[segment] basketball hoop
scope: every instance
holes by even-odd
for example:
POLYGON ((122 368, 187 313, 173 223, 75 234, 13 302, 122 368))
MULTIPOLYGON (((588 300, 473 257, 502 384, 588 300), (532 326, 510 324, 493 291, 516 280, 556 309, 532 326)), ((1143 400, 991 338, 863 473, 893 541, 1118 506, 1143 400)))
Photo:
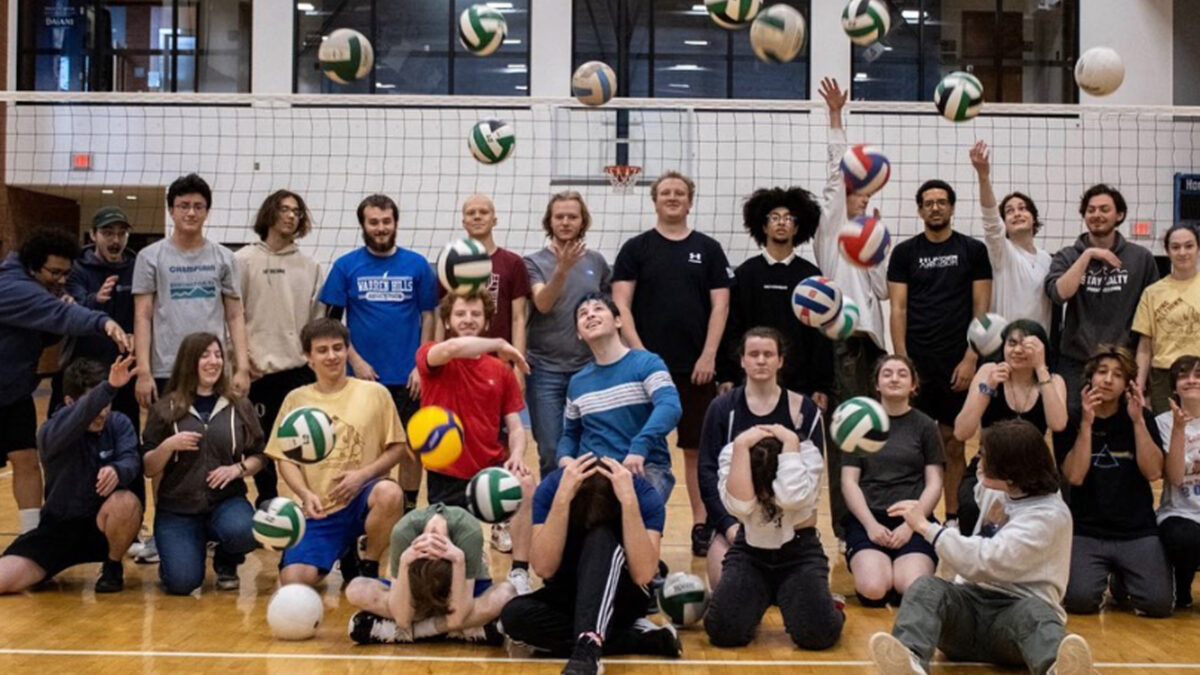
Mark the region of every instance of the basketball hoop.
POLYGON ((619 164, 604 166, 604 170, 614 191, 618 193, 629 193, 633 188, 642 170, 641 166, 631 165, 624 165, 619 164))

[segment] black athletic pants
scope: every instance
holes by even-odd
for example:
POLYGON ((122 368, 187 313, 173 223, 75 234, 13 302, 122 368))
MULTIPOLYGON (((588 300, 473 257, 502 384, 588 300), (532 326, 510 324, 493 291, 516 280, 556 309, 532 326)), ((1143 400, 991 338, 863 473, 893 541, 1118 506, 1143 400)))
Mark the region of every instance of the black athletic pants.
POLYGON ((1192 603, 1191 589, 1197 568, 1200 567, 1200 524, 1187 518, 1173 516, 1165 519, 1159 526, 1159 536, 1174 571, 1175 589, 1175 598, 1177 607, 1186 607, 1192 603))
MULTIPOLYGON (((265 375, 251 384, 248 398, 254 405, 264 435, 269 439, 274 429, 283 400, 292 390, 311 383, 315 381, 315 374, 306 366, 296 368, 265 375)), ((267 461, 262 470, 253 476, 257 491, 256 506, 260 506, 265 502, 278 496, 278 479, 277 470, 273 461, 267 461)))

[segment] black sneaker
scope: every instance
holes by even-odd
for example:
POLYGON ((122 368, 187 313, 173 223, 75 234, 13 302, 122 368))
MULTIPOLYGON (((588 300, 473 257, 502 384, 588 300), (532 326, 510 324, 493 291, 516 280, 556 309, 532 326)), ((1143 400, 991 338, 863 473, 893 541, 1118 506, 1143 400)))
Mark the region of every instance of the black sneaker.
POLYGON ((214 570, 216 577, 215 586, 217 590, 226 591, 237 591, 240 587, 240 581, 238 575, 236 566, 220 565, 214 563, 214 570))
POLYGON ((561 671, 562 675, 600 675, 605 671, 601 662, 602 647, 591 636, 581 635, 576 642, 570 657, 561 671))
POLYGON ((682 655, 683 647, 676 628, 669 622, 660 626, 645 618, 639 618, 634 623, 633 630, 637 637, 638 646, 637 651, 642 654, 665 656, 671 658, 678 658, 682 655))
POLYGON ((693 555, 697 557, 706 557, 713 534, 713 532, 706 523, 698 523, 693 526, 691 534, 691 546, 693 555))
POLYGON ((356 643, 361 645, 376 644, 393 644, 399 642, 412 642, 411 635, 404 636, 408 639, 402 639, 401 632, 394 621, 364 610, 355 613, 350 620, 348 628, 348 635, 356 643))
POLYGON ((124 587, 124 580, 123 565, 121 561, 106 560, 102 564, 101 572, 95 584, 95 593, 114 593, 123 591, 124 587))
POLYGON ((356 551, 351 550, 340 558, 339 563, 339 568, 341 572, 343 589, 352 580, 360 575, 359 570, 359 559, 356 551))
POLYGON ((658 563, 658 570, 648 586, 649 597, 648 598, 646 614, 651 615, 660 612, 659 600, 659 596, 664 585, 666 577, 669 573, 669 568, 661 559, 658 563))
POLYGON ((360 559, 358 562, 358 572, 360 577, 379 578, 380 561, 364 560, 360 559))

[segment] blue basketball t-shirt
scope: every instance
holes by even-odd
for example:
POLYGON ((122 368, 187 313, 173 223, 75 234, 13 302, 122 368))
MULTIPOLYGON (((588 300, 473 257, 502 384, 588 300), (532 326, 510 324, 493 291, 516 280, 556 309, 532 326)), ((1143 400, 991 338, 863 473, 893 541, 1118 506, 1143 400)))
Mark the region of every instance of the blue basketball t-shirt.
POLYGON ((375 369, 380 383, 387 385, 404 385, 415 366, 415 353, 420 344, 421 312, 434 310, 437 305, 435 276, 425 257, 410 250, 399 248, 389 256, 378 256, 361 247, 336 259, 318 299, 327 305, 344 307, 352 344, 357 352, 375 369))
MULTIPOLYGON (((649 482, 635 474, 633 482, 643 523, 647 530, 662 532, 665 524, 665 506, 659 494, 649 482)), ((537 525, 544 524, 551 508, 562 476, 562 469, 560 468, 547 475, 539 484, 534 494, 532 510, 532 524, 537 525)))

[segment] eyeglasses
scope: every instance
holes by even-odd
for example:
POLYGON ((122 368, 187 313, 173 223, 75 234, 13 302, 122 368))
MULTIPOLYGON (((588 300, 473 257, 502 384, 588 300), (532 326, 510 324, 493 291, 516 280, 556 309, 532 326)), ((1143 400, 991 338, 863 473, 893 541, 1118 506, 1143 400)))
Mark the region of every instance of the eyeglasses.
POLYGON ((174 209, 185 213, 191 211, 198 213, 203 213, 208 210, 208 206, 203 203, 176 203, 174 209))
POLYGON ((70 267, 64 269, 62 268, 55 268, 47 266, 43 266, 40 270, 42 274, 49 276, 51 278, 58 280, 64 279, 69 276, 71 269, 70 267))
POLYGON ((941 208, 947 208, 951 205, 948 199, 941 199, 939 200, 932 200, 923 202, 922 207, 926 209, 941 208))
POLYGON ((794 216, 790 214, 786 214, 770 213, 767 218, 768 223, 773 225, 778 224, 794 224, 795 220, 794 216))
POLYGON ((301 217, 303 213, 299 207, 292 207, 284 205, 278 206, 278 212, 282 215, 293 215, 297 217, 301 217))

